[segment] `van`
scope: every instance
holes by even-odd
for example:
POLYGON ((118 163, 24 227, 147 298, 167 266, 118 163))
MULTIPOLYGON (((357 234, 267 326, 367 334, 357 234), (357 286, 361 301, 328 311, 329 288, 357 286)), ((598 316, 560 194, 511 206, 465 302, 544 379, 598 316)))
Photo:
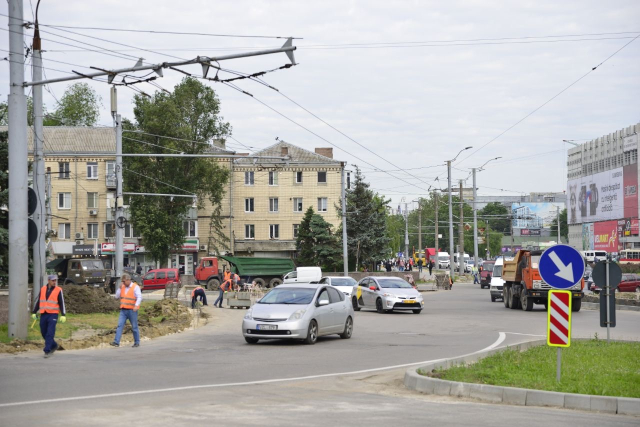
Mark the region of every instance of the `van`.
POLYGON ((180 283, 180 279, 179 270, 176 268, 166 268, 160 269, 151 270, 145 274, 143 280, 143 284, 144 290, 153 290, 164 289, 168 283, 172 283, 176 282, 180 283))
POLYGON ((596 257, 597 258, 599 262, 601 260, 605 260, 607 257, 607 252, 605 251, 595 251, 592 250, 588 251, 581 251, 581 253, 586 262, 591 263, 595 262, 596 257))
POLYGON ((490 290, 491 301, 494 302, 498 299, 504 300, 503 297, 503 291, 504 281, 502 278, 504 259, 503 257, 497 258, 493 267, 491 275, 490 290))
MULTIPOLYGON (((471 268, 470 261, 471 263, 470 255, 464 252, 463 256, 463 260, 464 264, 463 267, 465 272, 471 272, 471 268)), ((454 259, 453 261, 456 271, 459 267, 458 259, 459 257, 459 253, 454 253, 454 259)))
POLYGON ((294 271, 290 272, 285 275, 283 283, 305 283, 318 282, 322 277, 322 272, 320 267, 299 267, 294 271))
POLYGON ((437 267, 443 269, 448 269, 450 264, 450 257, 449 253, 445 252, 438 252, 437 259, 437 267))

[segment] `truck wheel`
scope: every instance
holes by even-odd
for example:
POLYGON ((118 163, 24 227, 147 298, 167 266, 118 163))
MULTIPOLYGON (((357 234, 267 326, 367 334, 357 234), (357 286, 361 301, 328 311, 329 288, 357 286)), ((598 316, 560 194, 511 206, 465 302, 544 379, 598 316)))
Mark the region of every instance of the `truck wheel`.
POLYGON ((509 308, 509 302, 510 298, 509 293, 509 287, 505 285, 503 288, 503 303, 505 307, 505 308, 509 308))
POLYGON ((518 295, 514 292, 514 287, 512 286, 509 292, 510 301, 508 306, 512 309, 516 309, 520 308, 520 299, 518 295))
POLYGON ((525 290, 523 290, 521 294, 520 301, 520 303, 522 310, 527 311, 531 311, 533 307, 534 301, 533 303, 533 299, 528 297, 525 290))
POLYGON ((279 286, 281 283, 282 285, 282 280, 279 278, 274 278, 269 281, 269 287, 272 288, 279 286))
POLYGON ((207 284, 207 288, 208 290, 212 290, 214 291, 219 289, 220 285, 220 281, 216 278, 211 278, 213 279, 208 280, 207 284))
POLYGON ((265 281, 261 278, 255 278, 254 281, 258 287, 263 288, 266 286, 265 281))
POLYGON ((574 298, 572 301, 572 312, 579 312, 581 308, 581 304, 582 300, 581 298, 574 298))

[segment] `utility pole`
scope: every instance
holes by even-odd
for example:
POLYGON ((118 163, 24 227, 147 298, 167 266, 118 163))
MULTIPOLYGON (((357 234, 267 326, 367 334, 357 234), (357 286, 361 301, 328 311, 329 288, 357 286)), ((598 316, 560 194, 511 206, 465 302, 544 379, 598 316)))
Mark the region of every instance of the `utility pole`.
MULTIPOLYGON (((46 247, 45 243, 46 235, 46 202, 45 165, 43 145, 43 111, 42 86, 38 85, 33 88, 33 115, 34 171, 33 185, 37 198, 37 203, 33 218, 37 228, 37 238, 33 247, 33 275, 32 306, 39 294, 40 288, 46 284, 46 247)), ((38 14, 39 2, 36 8, 33 44, 32 71, 33 80, 42 80, 42 61, 41 40, 39 34, 38 14)))
POLYGON ((459 180, 459 190, 460 208, 459 212, 460 217, 459 234, 459 246, 458 269, 460 275, 464 274, 465 263, 464 262, 464 227, 463 208, 464 204, 463 199, 463 180, 459 180))
MULTIPOLYGON (((418 212, 419 216, 418 227, 418 251, 422 250, 422 244, 421 221, 422 208, 420 200, 418 201, 419 205, 418 212)), ((426 259, 426 252, 425 255, 425 261, 426 259)))
POLYGON ((556 206, 557 212, 557 231, 558 235, 557 244, 561 244, 561 237, 560 232, 561 228, 560 223, 560 215, 559 206, 556 206))
POLYGON ((451 173, 451 165, 452 161, 448 159, 447 163, 448 177, 448 183, 449 219, 449 235, 450 259, 449 263, 450 277, 453 278, 454 276, 453 259, 453 255, 455 251, 453 233, 453 226, 452 203, 452 196, 451 173))
POLYGON ((474 240, 474 265, 477 270, 479 266, 478 259, 478 245, 477 216, 476 201, 477 197, 476 178, 476 168, 472 168, 473 196, 473 218, 474 240))
POLYGON ((439 255, 438 257, 439 250, 439 246, 438 213, 438 203, 439 195, 434 190, 435 208, 435 258, 436 256, 435 262, 435 266, 437 270, 439 267, 439 255))
POLYGON ((347 233, 346 211, 346 207, 345 168, 345 164, 344 161, 341 165, 341 189, 342 211, 342 229, 343 251, 343 272, 345 277, 349 276, 348 275, 348 256, 347 233))
MULTIPOLYGON (((124 228, 125 224, 124 211, 123 187, 122 162, 122 128, 121 115, 114 112, 115 125, 116 129, 116 178, 117 182, 116 191, 116 209, 115 222, 116 240, 115 244, 116 248, 116 260, 115 264, 116 282, 116 289, 120 288, 121 279, 123 271, 123 262, 124 228)), ((112 87, 112 95, 116 93, 115 87, 112 87)))
POLYGON ((490 259, 491 252, 490 251, 489 241, 490 233, 489 231, 490 227, 489 223, 489 219, 487 217, 486 222, 486 237, 485 241, 486 247, 486 259, 490 259))
POLYGON ((405 203, 405 209, 404 213, 405 221, 405 249, 404 258, 408 260, 408 247, 409 243, 408 232, 408 211, 407 213, 408 206, 406 201, 405 203))
POLYGON ((11 171, 9 178, 9 273, 8 281, 9 293, 8 337, 25 339, 27 335, 28 319, 28 251, 27 202, 28 180, 27 161, 28 157, 27 142, 27 109, 24 91, 24 49, 23 0, 9 0, 8 7, 10 90, 8 98, 8 125, 9 148, 8 158, 11 171))

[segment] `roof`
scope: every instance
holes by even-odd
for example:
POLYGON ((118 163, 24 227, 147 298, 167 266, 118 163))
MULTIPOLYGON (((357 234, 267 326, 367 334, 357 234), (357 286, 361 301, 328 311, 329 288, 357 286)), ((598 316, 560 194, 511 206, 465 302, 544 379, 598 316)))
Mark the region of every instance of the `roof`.
MULTIPOLYGON (((255 156, 267 156, 284 157, 282 154, 282 148, 287 148, 288 154, 287 154, 290 158, 289 163, 329 164, 340 165, 342 162, 299 147, 284 141, 279 141, 279 142, 271 146, 253 153, 250 155, 255 156)), ((254 163, 254 159, 250 158, 240 158, 235 161, 236 164, 241 165, 250 165, 254 163)))
POLYGON ((312 289, 316 289, 319 287, 324 285, 325 284, 311 283, 288 283, 284 284, 285 283, 282 284, 277 286, 277 288, 295 288, 312 289))

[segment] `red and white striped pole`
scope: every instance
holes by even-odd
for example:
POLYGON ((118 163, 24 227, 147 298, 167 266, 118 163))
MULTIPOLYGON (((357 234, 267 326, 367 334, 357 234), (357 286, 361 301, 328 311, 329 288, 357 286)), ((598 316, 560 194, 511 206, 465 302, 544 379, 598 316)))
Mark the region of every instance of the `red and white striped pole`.
POLYGON ((548 296, 548 314, 547 345, 557 347, 557 363, 556 378, 559 383, 561 374, 561 347, 570 347, 571 335, 571 325, 572 295, 570 291, 550 290, 548 296))

